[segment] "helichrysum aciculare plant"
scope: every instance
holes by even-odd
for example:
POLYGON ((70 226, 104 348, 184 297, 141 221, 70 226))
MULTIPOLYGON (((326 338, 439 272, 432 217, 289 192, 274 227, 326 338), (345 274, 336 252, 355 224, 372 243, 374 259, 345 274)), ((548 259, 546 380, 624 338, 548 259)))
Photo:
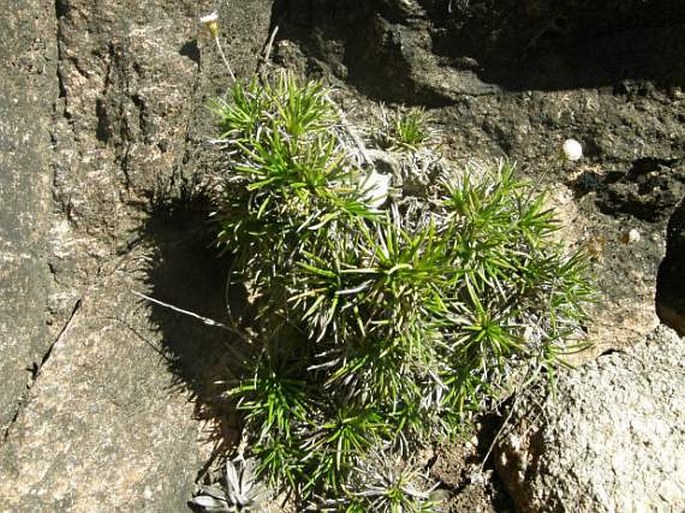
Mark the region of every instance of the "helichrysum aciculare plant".
POLYGON ((244 379, 230 391, 244 414, 249 454, 258 461, 256 471, 274 487, 290 491, 303 504, 334 504, 339 511, 401 511, 433 511, 429 496, 417 488, 431 483, 409 483, 412 473, 391 473, 385 490, 376 467, 367 460, 382 447, 396 455, 458 430, 469 413, 481 409, 529 365, 552 364, 568 336, 576 334, 584 318, 583 305, 591 292, 585 280, 585 260, 580 253, 567 253, 548 236, 557 228, 552 212, 545 209, 544 197, 514 177, 514 165, 502 162, 460 170, 444 168, 431 191, 417 201, 411 215, 392 197, 391 178, 371 168, 330 98, 330 91, 315 82, 302 84, 284 73, 271 82, 235 83, 228 97, 213 104, 230 164, 221 180, 223 194, 217 212, 220 248, 234 254, 231 283, 246 283, 254 301, 249 333, 252 348, 244 379))

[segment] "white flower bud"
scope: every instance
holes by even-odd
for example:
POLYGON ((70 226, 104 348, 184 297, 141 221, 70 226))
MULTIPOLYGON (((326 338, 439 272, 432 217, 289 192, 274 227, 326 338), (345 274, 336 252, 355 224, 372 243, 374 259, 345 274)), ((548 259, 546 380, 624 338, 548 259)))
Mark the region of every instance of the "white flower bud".
POLYGON ((378 173, 374 168, 360 183, 360 189, 362 193, 362 199, 372 208, 376 209, 382 206, 385 202, 389 192, 391 176, 378 173))
POLYGON ((564 141, 562 150, 564 158, 569 161, 576 161, 580 159, 583 155, 583 150, 581 144, 577 140, 573 139, 568 139, 564 141))

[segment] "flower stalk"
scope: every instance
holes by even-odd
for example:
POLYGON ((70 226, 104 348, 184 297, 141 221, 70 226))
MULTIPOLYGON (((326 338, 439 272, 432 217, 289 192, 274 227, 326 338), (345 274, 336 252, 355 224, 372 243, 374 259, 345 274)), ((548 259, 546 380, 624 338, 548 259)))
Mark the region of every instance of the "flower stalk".
POLYGON ((200 22, 205 25, 210 34, 213 38, 217 47, 218 51, 227 70, 230 78, 235 83, 236 78, 226 57, 218 36, 219 32, 218 15, 216 11, 211 13, 200 18, 200 22))

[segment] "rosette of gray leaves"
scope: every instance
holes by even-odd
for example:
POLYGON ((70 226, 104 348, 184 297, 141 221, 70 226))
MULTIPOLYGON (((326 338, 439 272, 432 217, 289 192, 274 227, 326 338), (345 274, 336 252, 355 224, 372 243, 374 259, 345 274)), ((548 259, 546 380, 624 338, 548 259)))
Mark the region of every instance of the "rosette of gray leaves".
POLYGON ((241 458, 226 461, 225 490, 215 485, 200 485, 195 497, 191 499, 190 503, 200 507, 206 512, 219 513, 230 512, 256 512, 262 510, 262 503, 270 496, 267 488, 256 481, 255 468, 255 461, 251 459, 245 460, 241 458))

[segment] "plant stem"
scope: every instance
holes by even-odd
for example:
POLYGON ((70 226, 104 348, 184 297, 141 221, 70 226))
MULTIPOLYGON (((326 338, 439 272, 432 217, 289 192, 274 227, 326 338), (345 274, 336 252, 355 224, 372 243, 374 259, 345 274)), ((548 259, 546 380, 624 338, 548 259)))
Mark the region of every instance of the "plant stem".
POLYGON ((217 34, 214 38, 220 55, 227 69, 229 75, 232 81, 235 82, 236 78, 226 57, 224 53, 217 34))

